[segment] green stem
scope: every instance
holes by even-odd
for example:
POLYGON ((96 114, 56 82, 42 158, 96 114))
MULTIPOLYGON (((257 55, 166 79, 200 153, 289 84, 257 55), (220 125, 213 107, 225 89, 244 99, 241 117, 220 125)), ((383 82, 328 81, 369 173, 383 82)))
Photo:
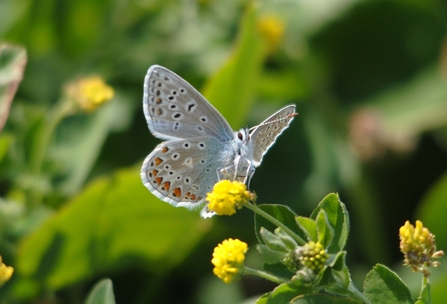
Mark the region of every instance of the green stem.
POLYGON ((424 274, 422 277, 423 278, 422 283, 421 292, 420 290, 419 300, 423 300, 421 301, 426 304, 430 304, 432 303, 430 287, 429 282, 429 276, 428 276, 424 274))
POLYGON ((255 213, 263 217, 278 227, 282 229, 294 239, 299 245, 303 245, 307 243, 299 236, 281 222, 272 216, 261 209, 256 205, 249 202, 248 203, 244 205, 246 207, 251 210, 255 213))
POLYGON ((269 273, 263 271, 250 268, 246 266, 244 266, 243 270, 243 274, 246 275, 254 275, 260 277, 278 284, 281 284, 289 282, 288 280, 285 280, 269 273))
MULTIPOLYGON (((56 104, 44 117, 42 125, 36 138, 36 142, 34 146, 33 157, 31 158, 30 165, 31 173, 34 180, 41 180, 42 176, 42 169, 46 154, 55 130, 59 124, 73 109, 73 105, 68 99, 61 99, 56 104)), ((41 202, 43 193, 38 186, 30 188, 30 203, 33 205, 37 205, 41 202)))

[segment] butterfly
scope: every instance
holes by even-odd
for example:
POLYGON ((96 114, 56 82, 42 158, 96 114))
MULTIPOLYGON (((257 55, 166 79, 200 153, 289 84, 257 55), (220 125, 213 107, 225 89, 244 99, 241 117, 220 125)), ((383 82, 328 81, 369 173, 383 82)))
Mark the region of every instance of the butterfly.
POLYGON ((211 191, 215 183, 222 179, 236 180, 248 184, 256 169, 261 163, 263 156, 274 143, 276 139, 289 125, 296 114, 294 105, 288 105, 272 115, 257 126, 251 129, 243 128, 238 131, 234 132, 223 116, 195 89, 186 81, 173 72, 161 66, 153 65, 149 69, 145 78, 144 85, 143 108, 149 129, 153 135, 165 141, 158 145, 144 160, 141 171, 141 178, 144 185, 157 197, 173 206, 194 209, 204 207, 201 213, 202 217, 209 217, 213 214, 206 209, 206 194, 211 191))

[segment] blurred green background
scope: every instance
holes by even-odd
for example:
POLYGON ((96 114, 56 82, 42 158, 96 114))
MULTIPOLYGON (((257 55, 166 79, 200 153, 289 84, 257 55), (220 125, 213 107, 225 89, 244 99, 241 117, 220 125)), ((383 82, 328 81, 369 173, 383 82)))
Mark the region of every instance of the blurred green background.
MULTIPOLYGON (((351 234, 348 243, 348 266, 360 289, 365 274, 376 263, 384 263, 396 270, 417 293, 421 276, 401 267, 402 257, 399 251, 398 229, 408 220, 420 219, 436 236, 439 249, 447 249, 447 111, 447 0, 323 1, 297 0, 246 1, 240 0, 134 0, 82 0, 64 1, 0 0, 0 42, 25 47, 28 58, 24 76, 10 109, 9 116, 0 137, 0 250, 4 263, 15 268, 13 278, 0 289, 0 303, 82 303, 92 285, 104 276, 112 279, 117 303, 240 303, 272 289, 274 285, 253 277, 245 277, 237 283, 226 285, 212 275, 211 255, 214 247, 225 238, 239 238, 250 245, 247 265, 262 268, 262 262, 257 254, 252 214, 245 208, 233 216, 202 220, 197 213, 171 207, 150 194, 140 181, 139 172, 142 160, 160 142, 149 133, 142 109, 143 80, 149 65, 159 64, 177 73, 203 93, 236 130, 243 126, 254 126, 286 104, 296 104, 299 114, 264 158, 250 185, 258 196, 258 203, 285 204, 306 217, 328 192, 338 192, 351 215, 351 234), (115 98, 92 113, 77 112, 62 118, 51 132, 48 124, 54 121, 65 83, 94 74, 101 76, 115 91, 115 98)), ((434 303, 441 303, 447 296, 447 264, 443 260, 432 276, 434 303)))

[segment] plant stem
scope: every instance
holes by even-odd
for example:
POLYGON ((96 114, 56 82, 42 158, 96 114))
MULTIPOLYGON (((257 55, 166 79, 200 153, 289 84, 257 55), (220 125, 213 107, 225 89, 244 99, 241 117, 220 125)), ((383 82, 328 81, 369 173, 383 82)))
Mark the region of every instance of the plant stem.
MULTIPOLYGON (((36 142, 34 147, 33 156, 30 162, 30 168, 33 179, 40 180, 42 179, 42 168, 48 148, 55 130, 58 125, 73 109, 73 104, 65 99, 60 99, 54 106, 44 117, 42 125, 36 137, 36 142)), ((32 187, 30 190, 30 203, 34 206, 39 205, 42 199, 43 193, 38 187, 32 187)))
POLYGON ((271 274, 263 271, 250 268, 244 265, 243 274, 248 275, 254 275, 279 284, 287 283, 288 281, 271 274))
POLYGON ((420 294, 418 300, 420 300, 424 303, 426 304, 430 304, 432 303, 431 294, 430 288, 429 277, 428 275, 423 275, 422 278, 422 284, 420 294))
POLYGON ((294 239, 300 245, 304 245, 306 242, 299 236, 281 222, 266 212, 261 209, 256 205, 249 202, 248 203, 244 205, 246 207, 254 212, 259 215, 263 217, 274 224, 282 229, 294 239))

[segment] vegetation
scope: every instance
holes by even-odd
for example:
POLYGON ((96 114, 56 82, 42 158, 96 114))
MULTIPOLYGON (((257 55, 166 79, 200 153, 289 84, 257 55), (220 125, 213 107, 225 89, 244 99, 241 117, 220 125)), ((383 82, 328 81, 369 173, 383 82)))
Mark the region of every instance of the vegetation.
POLYGON ((383 303, 383 299, 372 296, 372 282, 399 280, 395 291, 406 300, 420 298, 426 303, 442 303, 446 297, 447 265, 441 258, 439 267, 431 270, 430 285, 425 271, 421 294, 421 276, 402 264, 409 259, 399 251, 399 228, 420 219, 436 237, 438 250, 447 248, 447 227, 444 220, 447 201, 447 3, 440 1, 395 1, 214 0, 66 1, 1 0, 0 5, 0 278, 0 303, 229 303, 267 301, 266 293, 275 290, 270 303, 284 303, 299 294, 311 294, 316 290, 347 297, 329 303, 350 300, 383 303), (267 262, 286 255, 283 247, 272 246, 280 239, 287 244, 285 233, 244 207, 231 217, 219 216, 202 220, 197 213, 168 205, 151 194, 142 184, 139 173, 143 159, 160 142, 149 133, 142 109, 143 80, 147 70, 153 63, 165 66, 193 84, 222 114, 234 129, 255 125, 286 104, 296 104, 298 115, 264 158, 249 187, 257 195, 256 205, 268 214, 291 220, 285 225, 306 242, 295 241, 302 261, 306 248, 324 248, 329 257, 321 263, 333 263, 317 269, 325 277, 307 289, 291 287, 267 262), (212 254, 216 245, 229 238, 248 243, 243 263, 251 269, 261 269, 280 278, 276 283, 248 274, 228 285, 213 275, 212 254), (339 278, 342 272, 350 294, 340 292, 327 277, 339 278), (342 210, 344 224, 331 222, 334 209, 342 210), (320 230, 319 238, 311 231, 316 224, 320 230))

